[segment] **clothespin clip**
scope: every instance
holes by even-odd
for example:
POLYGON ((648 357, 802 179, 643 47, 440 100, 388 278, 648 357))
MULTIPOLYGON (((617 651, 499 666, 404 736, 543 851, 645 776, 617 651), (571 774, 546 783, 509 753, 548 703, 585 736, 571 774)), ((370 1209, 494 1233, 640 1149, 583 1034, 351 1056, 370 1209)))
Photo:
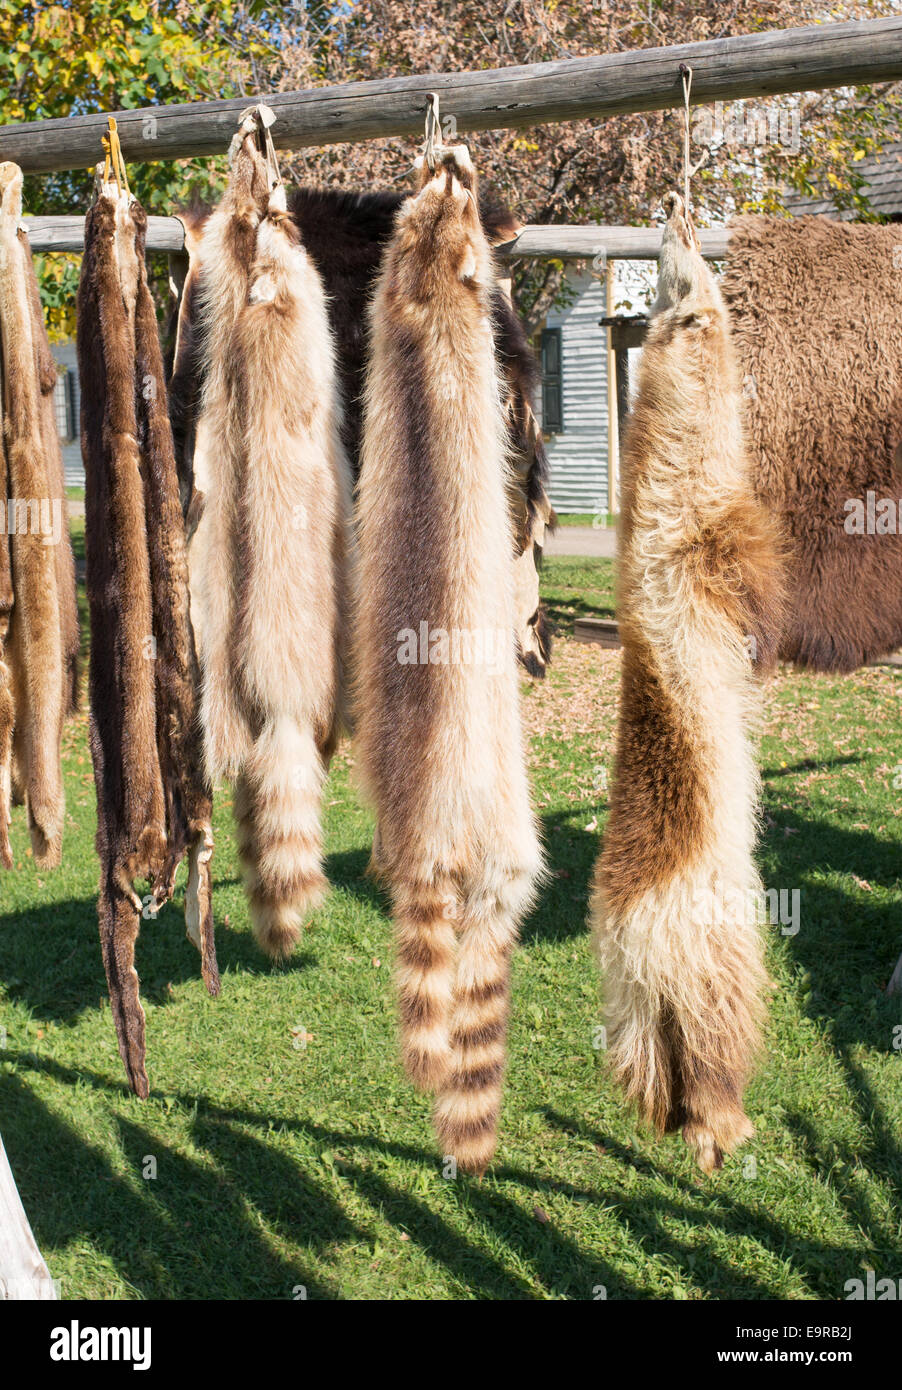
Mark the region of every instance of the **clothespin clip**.
POLYGON ((108 116, 108 133, 101 138, 106 157, 104 166, 103 183, 109 183, 111 171, 120 195, 124 192, 130 199, 131 195, 128 183, 126 168, 121 149, 116 120, 113 116, 108 116))

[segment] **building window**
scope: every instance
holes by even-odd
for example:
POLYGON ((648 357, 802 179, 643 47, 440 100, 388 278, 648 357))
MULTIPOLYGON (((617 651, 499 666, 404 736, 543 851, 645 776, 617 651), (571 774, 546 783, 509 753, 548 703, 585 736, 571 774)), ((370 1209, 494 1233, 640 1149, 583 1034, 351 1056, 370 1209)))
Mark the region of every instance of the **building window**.
POLYGON ((545 434, 563 433, 562 332, 560 327, 543 330, 541 338, 542 400, 542 427, 545 434))
POLYGON ((73 374, 70 370, 64 369, 58 375, 54 390, 54 402, 57 426, 60 439, 64 442, 72 442, 75 437, 74 412, 74 379, 73 374))

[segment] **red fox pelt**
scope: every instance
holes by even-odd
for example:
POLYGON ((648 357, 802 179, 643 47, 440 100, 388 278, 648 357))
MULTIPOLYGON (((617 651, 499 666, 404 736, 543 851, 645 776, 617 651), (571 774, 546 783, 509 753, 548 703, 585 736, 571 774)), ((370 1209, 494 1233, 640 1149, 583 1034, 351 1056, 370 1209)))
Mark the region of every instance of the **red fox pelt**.
POLYGON ((760 884, 752 857, 757 825, 758 777, 751 738, 759 706, 757 675, 774 663, 782 618, 780 547, 767 513, 754 498, 741 425, 741 394, 726 310, 679 196, 669 195, 656 301, 641 361, 636 395, 625 438, 618 609, 623 655, 618 740, 609 819, 596 872, 592 909, 594 939, 603 974, 609 1058, 615 1075, 644 1116, 662 1133, 680 1128, 705 1172, 753 1132, 743 1108, 743 1092, 758 1045, 765 977, 754 907, 760 884))
POLYGON ((412 1081, 436 1092, 435 1122, 442 1150, 467 1171, 482 1173, 494 1154, 505 1061, 511 954, 542 862, 529 796, 521 731, 513 613, 513 550, 508 502, 509 464, 491 324, 492 265, 475 198, 476 176, 465 147, 445 151, 433 177, 424 167, 417 192, 400 207, 372 304, 359 493, 359 600, 356 624, 355 707, 363 780, 379 814, 379 866, 393 901, 403 1058, 412 1081))
POLYGON ((192 547, 192 607, 199 634, 203 676, 202 708, 206 764, 210 778, 232 780, 239 849, 255 934, 261 947, 276 959, 289 954, 299 938, 303 917, 323 900, 327 887, 322 864, 320 801, 322 784, 341 719, 343 610, 350 481, 341 441, 333 351, 322 284, 286 210, 281 186, 270 195, 267 171, 250 131, 234 141, 229 187, 203 233, 199 293, 205 372, 195 457, 198 487, 205 495, 204 509, 192 547))
MULTIPOLYGON (((8 496, 16 512, 15 534, 2 539, 11 546, 12 602, 5 652, 5 677, 0 699, 0 862, 11 865, 7 833, 12 782, 16 782, 24 796, 35 863, 46 868, 60 863, 64 815, 61 751, 62 729, 69 698, 64 691, 65 675, 58 581, 58 548, 34 521, 39 513, 53 513, 53 498, 59 499, 59 476, 46 448, 40 352, 45 343, 42 323, 36 339, 30 282, 34 274, 26 234, 20 230, 22 173, 16 164, 0 163, 0 328, 2 332, 5 440, 8 496)), ((62 505, 56 508, 62 546, 62 505)))
POLYGON ((143 915, 152 916, 172 893, 176 869, 187 849, 190 858, 185 910, 188 934, 200 951, 203 977, 211 995, 219 992, 210 894, 211 802, 200 759, 196 704, 196 660, 190 623, 185 542, 156 319, 143 260, 147 218, 141 206, 113 184, 102 184, 85 223, 85 248, 77 307, 82 449, 86 474, 86 574, 91 626, 90 688, 90 738, 98 805, 97 849, 101 865, 98 913, 102 949, 120 1052, 132 1088, 142 1098, 149 1093, 145 1062, 145 1020, 134 963, 135 942, 143 915), (153 890, 142 899, 133 884, 146 879, 153 890))

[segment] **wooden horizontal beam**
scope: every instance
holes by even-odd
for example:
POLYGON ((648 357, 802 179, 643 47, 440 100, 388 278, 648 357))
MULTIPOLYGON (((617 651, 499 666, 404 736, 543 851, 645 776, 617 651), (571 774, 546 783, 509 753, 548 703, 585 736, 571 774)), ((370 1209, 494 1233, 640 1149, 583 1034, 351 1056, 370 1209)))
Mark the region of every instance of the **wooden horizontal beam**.
MULTIPOLYGON (((663 229, 659 227, 639 227, 608 225, 567 226, 551 225, 527 225, 515 239, 495 249, 496 255, 506 260, 531 257, 564 260, 585 259, 596 261, 623 259, 632 260, 656 260, 660 253, 663 229)), ((729 230, 725 227, 699 231, 702 254, 709 259, 721 259, 726 255, 729 230)))
MULTIPOLYGON (((902 76, 902 16, 877 19, 750 34, 695 43, 481 71, 403 77, 265 95, 277 118, 272 134, 278 149, 294 149, 382 137, 422 135, 428 92, 439 92, 443 116, 454 116, 459 133, 671 108, 682 104, 681 62, 693 68, 692 99, 697 104, 894 80, 902 76)), ((138 163, 223 153, 228 147, 239 113, 252 98, 234 99, 115 112, 125 160, 138 163)), ((101 137, 107 125, 105 112, 0 126, 0 159, 14 161, 31 173, 91 167, 102 157, 101 137)))
MULTIPOLYGON (((574 260, 620 259, 657 260, 660 251, 662 232, 660 228, 594 225, 580 226, 550 225, 527 225, 515 239, 496 248, 496 255, 503 261, 527 258, 574 260)), ((81 252, 84 244, 84 216, 45 216, 23 218, 32 250, 81 252)), ((177 252, 184 250, 185 227, 180 218, 149 216, 146 244, 148 251, 177 252)), ((710 259, 721 259, 727 252, 728 228, 700 230, 702 254, 710 259)))
MULTIPOLYGON (((45 216, 23 217, 22 222, 26 229, 32 251, 82 252, 84 248, 84 216, 49 215, 45 216)), ((179 217, 148 216, 146 246, 148 250, 170 252, 181 252, 185 245, 185 226, 179 217)))

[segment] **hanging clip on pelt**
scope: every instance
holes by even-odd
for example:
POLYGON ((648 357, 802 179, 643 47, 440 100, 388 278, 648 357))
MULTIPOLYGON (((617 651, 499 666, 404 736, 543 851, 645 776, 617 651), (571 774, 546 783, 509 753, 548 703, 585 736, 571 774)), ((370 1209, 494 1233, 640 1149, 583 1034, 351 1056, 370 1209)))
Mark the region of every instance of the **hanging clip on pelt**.
POLYGON ((439 138, 440 134, 440 122, 439 99, 438 93, 434 92, 429 94, 429 103, 427 107, 425 125, 425 140, 423 150, 423 158, 430 173, 434 172, 437 161, 437 152, 441 147, 439 138))
POLYGON ((263 103, 259 103, 241 112, 239 129, 244 131, 255 127, 257 147, 265 162, 271 191, 281 186, 283 182, 271 133, 271 129, 277 117, 270 107, 263 103))
POLYGON ((113 116, 108 116, 108 133, 102 137, 102 143, 105 153, 105 160, 103 178, 104 184, 109 184, 111 180, 111 174, 117 185, 120 195, 124 192, 126 196, 131 197, 125 164, 121 149, 116 120, 113 116))

